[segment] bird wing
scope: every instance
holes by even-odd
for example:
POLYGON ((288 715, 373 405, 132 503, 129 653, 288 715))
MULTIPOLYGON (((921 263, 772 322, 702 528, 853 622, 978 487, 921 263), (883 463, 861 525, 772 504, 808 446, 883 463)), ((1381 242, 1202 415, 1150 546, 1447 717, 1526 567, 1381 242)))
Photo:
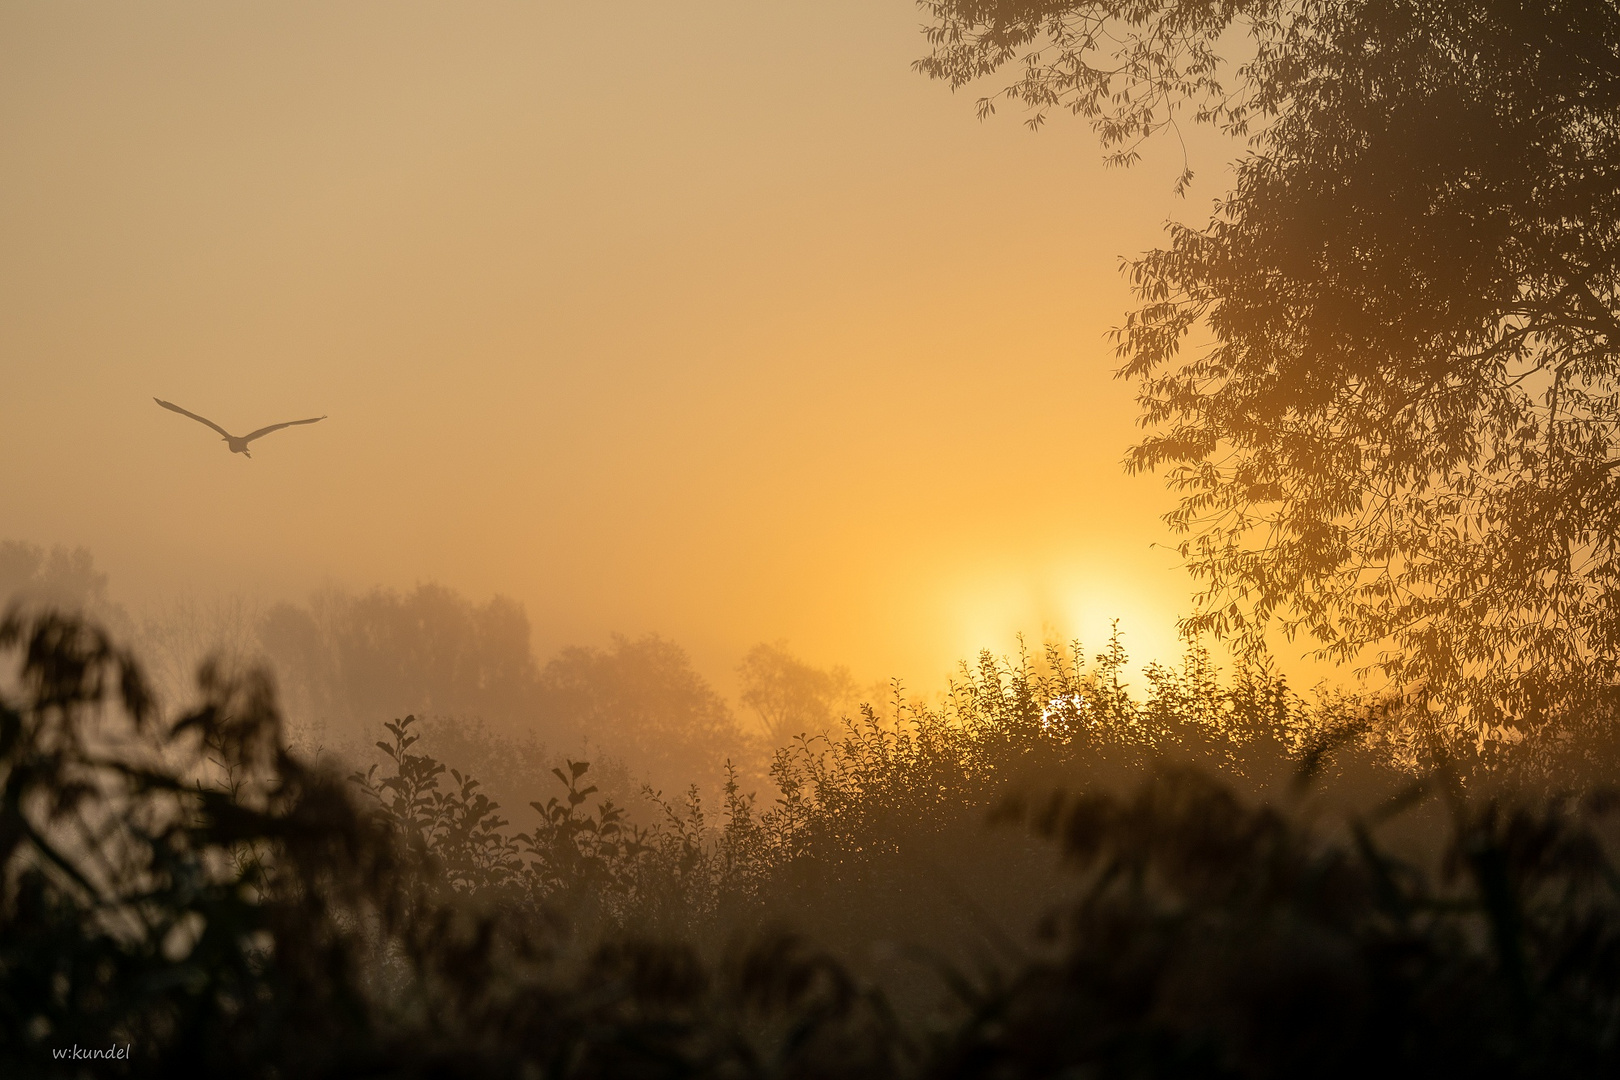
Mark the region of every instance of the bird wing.
POLYGON ((181 414, 208 426, 228 439, 233 437, 227 431, 212 421, 169 402, 154 397, 155 402, 165 409, 181 414))
POLYGON ((321 417, 285 422, 264 427, 256 430, 243 437, 242 442, 249 442, 274 431, 287 427, 314 423, 327 418, 323 415, 321 417))

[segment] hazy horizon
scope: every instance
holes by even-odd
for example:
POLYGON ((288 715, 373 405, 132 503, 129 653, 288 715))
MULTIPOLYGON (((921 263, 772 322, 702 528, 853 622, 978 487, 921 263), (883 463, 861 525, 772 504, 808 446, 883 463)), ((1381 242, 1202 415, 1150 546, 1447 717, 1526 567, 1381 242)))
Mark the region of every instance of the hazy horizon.
POLYGON ((1174 660, 1191 588, 1158 515, 1172 504, 1159 478, 1122 473, 1137 410, 1106 337, 1131 302, 1116 262, 1158 243, 1166 217, 1200 217, 1225 184, 1223 148, 1193 143, 1200 179, 1184 200, 1172 194, 1181 148, 1166 139, 1136 169, 1111 171, 1079 126, 1032 135, 1015 109, 980 124, 970 94, 951 95, 909 69, 924 47, 910 0, 886 5, 622 7, 377 5, 8 5, 0 10, 0 218, 0 350, 10 391, 0 402, 2 538, 89 548, 120 599, 138 609, 178 596, 298 600, 327 585, 358 592, 438 582, 479 602, 500 593, 524 604, 541 661, 562 647, 654 632, 679 643, 718 686, 755 642, 783 640, 813 665, 847 664, 858 678, 932 685, 982 648, 1011 651, 1015 635, 1079 637, 1094 651, 1117 617, 1135 660, 1174 660), (204 428, 154 406, 156 395, 237 430, 318 414, 328 421, 268 436, 246 461, 204 428))

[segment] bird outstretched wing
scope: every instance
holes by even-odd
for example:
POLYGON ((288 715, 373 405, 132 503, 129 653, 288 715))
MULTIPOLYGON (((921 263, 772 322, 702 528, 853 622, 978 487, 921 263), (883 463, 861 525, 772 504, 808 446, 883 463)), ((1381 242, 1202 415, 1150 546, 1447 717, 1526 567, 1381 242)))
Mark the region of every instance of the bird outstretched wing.
POLYGON ((155 402, 162 407, 171 411, 181 414, 208 426, 226 438, 232 438, 231 434, 212 421, 206 418, 191 412, 172 403, 161 399, 154 398, 155 402))
POLYGON ((241 439, 244 443, 249 442, 274 431, 287 427, 314 423, 327 418, 324 416, 275 424, 258 429, 246 435, 241 439))

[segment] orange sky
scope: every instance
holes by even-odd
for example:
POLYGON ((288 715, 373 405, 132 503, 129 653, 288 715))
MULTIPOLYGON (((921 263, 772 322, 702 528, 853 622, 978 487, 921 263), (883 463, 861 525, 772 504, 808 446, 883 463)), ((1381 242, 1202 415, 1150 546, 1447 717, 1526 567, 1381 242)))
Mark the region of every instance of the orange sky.
POLYGON ((1157 243, 1166 216, 1201 217, 1221 188, 1217 157, 1185 201, 1171 194, 1180 149, 1161 144, 1137 170, 1109 171, 1082 123, 1062 120, 1035 136, 1011 113, 979 124, 971 100, 909 71, 924 47, 909 0, 561 3, 4 2, 0 18, 0 537, 88 545, 131 604, 178 592, 300 596, 327 581, 355 588, 439 580, 477 599, 502 591, 527 605, 542 659, 557 646, 652 630, 681 641, 708 672, 725 672, 751 643, 781 638, 812 663, 848 663, 860 678, 935 682, 956 659, 1050 627, 1098 645, 1109 616, 1122 618, 1134 653, 1169 655, 1190 590, 1157 517, 1169 501, 1159 480, 1122 474, 1135 411, 1104 336, 1130 303, 1117 258, 1157 243), (246 461, 201 427, 152 405, 156 394, 239 430, 326 412, 330 420, 268 437, 246 461))

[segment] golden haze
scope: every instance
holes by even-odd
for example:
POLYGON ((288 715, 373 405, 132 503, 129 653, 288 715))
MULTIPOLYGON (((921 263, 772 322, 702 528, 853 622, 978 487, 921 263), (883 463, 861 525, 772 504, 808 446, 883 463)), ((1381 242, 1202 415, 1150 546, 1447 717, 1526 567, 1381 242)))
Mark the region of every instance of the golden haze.
POLYGON ((1222 183, 1216 155, 1186 201, 1171 194, 1180 149, 1159 145, 1137 170, 1109 171, 1078 120, 1032 135, 1012 112, 978 124, 971 101, 908 70, 923 45, 910 3, 213 4, 9 3, 0 8, 0 415, 2 535, 89 546, 131 603, 198 591, 300 596, 327 581, 358 589, 439 581, 477 598, 501 591, 527 605, 541 659, 558 646, 653 629, 683 643, 719 679, 754 641, 784 639, 814 663, 849 662, 860 677, 930 682, 980 647, 1010 648, 1013 632, 1079 634, 1094 647, 1117 615, 1137 657, 1174 654, 1173 621, 1190 594, 1157 516, 1170 502, 1159 481, 1121 473, 1136 411, 1104 337, 1131 302, 1116 261, 1155 243, 1167 215, 1201 217, 1222 183), (249 460, 229 454, 210 432, 153 406, 155 394, 239 429, 326 412, 331 420, 269 437, 249 460))

